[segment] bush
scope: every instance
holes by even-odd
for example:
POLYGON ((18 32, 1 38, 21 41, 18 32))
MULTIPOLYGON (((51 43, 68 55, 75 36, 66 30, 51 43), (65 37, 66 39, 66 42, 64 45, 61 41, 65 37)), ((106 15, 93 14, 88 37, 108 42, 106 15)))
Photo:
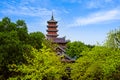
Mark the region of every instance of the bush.
POLYGON ((120 68, 120 50, 116 50, 111 48, 101 47, 96 47, 91 50, 92 51, 87 52, 83 52, 82 54, 83 56, 79 58, 76 62, 72 67, 73 69, 71 75, 72 79, 78 80, 76 79, 83 80, 105 80, 111 78, 109 79, 114 79, 114 76, 112 76, 113 74, 114 72, 114 74, 119 71, 118 68, 119 66, 120 68))

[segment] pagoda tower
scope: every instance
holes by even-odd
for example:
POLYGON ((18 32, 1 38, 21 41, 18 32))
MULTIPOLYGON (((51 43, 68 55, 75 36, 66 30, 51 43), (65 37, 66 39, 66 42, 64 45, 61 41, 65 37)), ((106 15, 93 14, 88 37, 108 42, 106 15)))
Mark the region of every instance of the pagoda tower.
POLYGON ((55 49, 55 50, 57 53, 57 55, 64 55, 64 58, 60 60, 63 62, 76 62, 74 60, 70 58, 66 53, 65 55, 66 50, 65 52, 66 46, 66 45, 69 41, 70 40, 66 40, 65 37, 60 37, 62 38, 58 37, 57 31, 58 33, 57 27, 58 27, 56 19, 55 21, 54 19, 53 12, 51 18, 49 21, 46 22, 48 23, 47 26, 47 31, 46 29, 47 33, 46 36, 48 40, 51 40, 53 44, 58 44, 58 45, 55 49))
POLYGON ((53 40, 57 38, 58 34, 57 35, 58 29, 57 31, 58 24, 57 26, 57 21, 54 20, 54 17, 52 12, 52 15, 51 20, 47 21, 48 25, 47 26, 48 29, 47 30, 46 29, 47 33, 46 35, 48 40, 53 40))

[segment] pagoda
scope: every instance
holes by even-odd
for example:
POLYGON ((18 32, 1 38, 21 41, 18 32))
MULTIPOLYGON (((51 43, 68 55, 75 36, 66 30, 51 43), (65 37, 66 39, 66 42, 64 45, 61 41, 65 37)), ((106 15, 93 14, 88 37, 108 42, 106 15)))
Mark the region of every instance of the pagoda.
POLYGON ((48 30, 47 28, 47 36, 46 34, 47 38, 47 39, 52 40, 56 39, 58 35, 57 33, 58 31, 57 29, 58 25, 57 27, 57 21, 54 20, 53 13, 51 19, 52 20, 47 21, 48 25, 47 26, 48 30))
POLYGON ((59 23, 54 19, 53 12, 51 18, 48 22, 47 20, 48 25, 47 26, 47 31, 46 29, 47 33, 46 35, 47 39, 48 40, 52 41, 53 44, 58 44, 58 48, 57 46, 56 51, 58 55, 64 55, 64 59, 61 60, 64 62, 74 62, 74 60, 70 58, 67 54, 65 54, 66 45, 69 41, 70 40, 66 40, 65 37, 59 38, 57 33, 58 31, 57 27, 58 27, 57 23, 59 23))

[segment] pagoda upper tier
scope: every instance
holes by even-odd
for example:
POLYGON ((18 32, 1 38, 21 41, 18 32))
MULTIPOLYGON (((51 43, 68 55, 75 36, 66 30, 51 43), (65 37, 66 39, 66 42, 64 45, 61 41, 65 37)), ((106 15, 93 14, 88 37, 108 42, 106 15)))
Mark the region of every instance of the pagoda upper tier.
POLYGON ((58 34, 57 35, 58 29, 57 31, 58 24, 57 26, 57 21, 54 20, 53 13, 51 19, 52 20, 47 21, 48 25, 47 26, 48 29, 47 30, 46 29, 47 33, 46 35, 48 39, 50 39, 55 40, 53 39, 57 38, 58 34))

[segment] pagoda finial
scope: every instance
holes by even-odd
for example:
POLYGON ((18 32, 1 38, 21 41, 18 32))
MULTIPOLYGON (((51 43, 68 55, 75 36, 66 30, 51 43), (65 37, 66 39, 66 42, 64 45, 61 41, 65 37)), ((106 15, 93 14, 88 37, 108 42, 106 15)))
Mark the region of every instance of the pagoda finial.
POLYGON ((54 20, 53 11, 52 14, 51 20, 54 20))

